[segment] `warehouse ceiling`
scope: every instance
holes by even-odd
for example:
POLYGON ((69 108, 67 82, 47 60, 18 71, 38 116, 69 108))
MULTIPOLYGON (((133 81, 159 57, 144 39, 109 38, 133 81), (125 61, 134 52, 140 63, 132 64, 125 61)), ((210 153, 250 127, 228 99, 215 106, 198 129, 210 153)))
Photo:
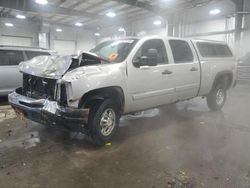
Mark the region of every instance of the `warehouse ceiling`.
POLYGON ((155 16, 166 16, 174 12, 199 6, 202 6, 212 2, 214 0, 48 0, 48 4, 44 5, 38 4, 33 0, 0 0, 0 17, 11 18, 15 18, 17 14, 25 15, 28 20, 44 22, 57 25, 75 25, 75 23, 81 23, 86 28, 109 27, 107 26, 126 24, 134 21, 137 19, 155 16), (111 18, 106 15, 109 12, 116 13, 115 17, 111 18))

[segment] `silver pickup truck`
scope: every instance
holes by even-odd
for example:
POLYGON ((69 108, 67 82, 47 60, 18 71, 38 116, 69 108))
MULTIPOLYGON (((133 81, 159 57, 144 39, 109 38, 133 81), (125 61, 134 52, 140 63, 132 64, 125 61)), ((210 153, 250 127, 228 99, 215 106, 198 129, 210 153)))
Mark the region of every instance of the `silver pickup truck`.
POLYGON ((121 114, 122 115, 177 102, 200 96, 206 97, 208 106, 212 110, 218 110, 222 108, 226 100, 226 91, 236 84, 236 67, 237 62, 230 49, 225 43, 220 42, 151 36, 142 38, 127 38, 107 41, 100 44, 90 52, 84 52, 77 58, 53 56, 40 56, 20 64, 20 70, 23 74, 23 86, 9 95, 9 102, 17 112, 34 121, 44 124, 58 126, 87 134, 95 144, 102 145, 111 139, 117 130, 121 114))

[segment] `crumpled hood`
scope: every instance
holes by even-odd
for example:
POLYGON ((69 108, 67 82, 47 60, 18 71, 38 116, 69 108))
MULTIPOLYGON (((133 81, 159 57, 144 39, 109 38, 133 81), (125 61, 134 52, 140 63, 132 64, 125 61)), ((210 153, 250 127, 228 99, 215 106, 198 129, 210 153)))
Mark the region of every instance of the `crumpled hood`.
POLYGON ((42 77, 58 79, 59 78, 68 70, 70 66, 72 61, 72 57, 70 56, 63 56, 54 55, 50 56, 38 56, 28 61, 21 62, 19 66, 21 72, 37 76, 42 77))
POLYGON ((103 74, 106 72, 102 70, 101 66, 87 66, 85 67, 80 67, 76 69, 70 71, 65 74, 63 78, 65 81, 69 81, 76 80, 82 77, 87 77, 91 75, 102 74, 103 74))
POLYGON ((85 66, 77 68, 68 72, 64 75, 62 79, 69 82, 72 81, 77 80, 82 78, 86 79, 90 79, 94 77, 100 77, 98 78, 104 77, 108 75, 112 75, 118 72, 121 66, 121 63, 116 63, 112 64, 112 63, 110 64, 95 65, 89 66, 85 66))

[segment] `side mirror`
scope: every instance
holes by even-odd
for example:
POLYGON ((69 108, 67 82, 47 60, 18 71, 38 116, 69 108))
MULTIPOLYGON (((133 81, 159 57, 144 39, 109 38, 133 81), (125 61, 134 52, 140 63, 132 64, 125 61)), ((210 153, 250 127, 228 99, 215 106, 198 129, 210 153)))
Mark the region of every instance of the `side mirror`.
POLYGON ((133 59, 133 63, 136 67, 145 66, 156 66, 157 64, 158 51, 155 49, 148 49, 145 55, 142 56, 134 60, 133 59))

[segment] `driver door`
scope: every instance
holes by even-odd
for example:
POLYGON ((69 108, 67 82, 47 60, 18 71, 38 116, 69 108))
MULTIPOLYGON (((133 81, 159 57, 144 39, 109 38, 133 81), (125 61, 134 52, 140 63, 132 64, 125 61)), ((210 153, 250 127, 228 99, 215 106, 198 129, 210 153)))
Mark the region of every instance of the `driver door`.
POLYGON ((135 111, 155 107, 162 105, 167 104, 171 102, 173 97, 174 89, 172 82, 173 76, 173 65, 169 64, 168 57, 165 44, 162 39, 151 39, 144 42, 138 50, 134 56, 132 61, 137 62, 142 57, 146 58, 147 54, 147 50, 152 49, 157 50, 157 62, 155 66, 151 66, 146 64, 141 66, 137 66, 136 64, 132 64, 129 70, 128 83, 128 90, 130 94, 131 100, 132 101, 130 106, 134 112, 135 111))

